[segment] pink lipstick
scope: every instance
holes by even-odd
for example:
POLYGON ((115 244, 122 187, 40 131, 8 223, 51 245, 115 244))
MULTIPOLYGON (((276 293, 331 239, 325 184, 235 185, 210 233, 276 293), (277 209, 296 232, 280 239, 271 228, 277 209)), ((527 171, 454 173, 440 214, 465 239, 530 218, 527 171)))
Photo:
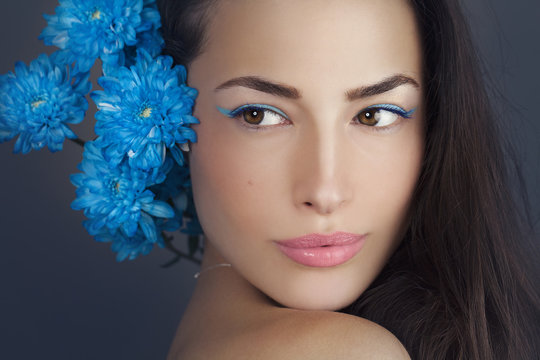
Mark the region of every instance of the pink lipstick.
POLYGON ((313 267, 330 267, 339 265, 347 261, 360 251, 365 241, 366 235, 361 235, 343 232, 337 232, 330 234, 310 234, 295 238, 280 241, 276 241, 278 248, 288 257, 292 260, 300 264, 313 267))

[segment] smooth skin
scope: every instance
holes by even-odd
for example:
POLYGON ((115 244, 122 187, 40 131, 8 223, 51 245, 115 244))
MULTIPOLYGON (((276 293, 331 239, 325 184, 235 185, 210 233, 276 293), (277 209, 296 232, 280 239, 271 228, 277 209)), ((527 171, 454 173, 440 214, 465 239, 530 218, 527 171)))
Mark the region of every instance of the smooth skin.
POLYGON ((373 281, 397 246, 402 236, 413 191, 417 183, 424 151, 424 126, 422 80, 422 55, 417 26, 412 9, 405 0, 223 0, 212 10, 205 50, 188 68, 189 84, 200 91, 194 114, 202 123, 195 126, 199 141, 191 146, 190 161, 195 203, 206 238, 202 269, 220 263, 232 263, 231 268, 218 268, 202 273, 169 352, 169 359, 393 359, 408 358, 406 351, 392 334, 380 326, 362 318, 333 312, 353 302, 373 281), (316 268, 297 264, 282 253, 274 242, 313 233, 330 234, 337 230, 367 235, 362 250, 344 264, 327 268, 316 268), (364 124, 357 115, 371 105, 392 104, 408 111, 416 109, 410 119, 381 112, 388 125, 383 129, 364 124), (266 121, 257 126, 249 125, 242 114, 235 118, 226 117, 217 107, 232 110, 244 104, 264 104, 279 109, 287 118, 265 111, 266 121), (278 85, 287 91, 277 94, 242 83, 231 84, 229 80, 250 76, 278 85), (395 76, 407 80, 371 94, 365 90, 395 76))

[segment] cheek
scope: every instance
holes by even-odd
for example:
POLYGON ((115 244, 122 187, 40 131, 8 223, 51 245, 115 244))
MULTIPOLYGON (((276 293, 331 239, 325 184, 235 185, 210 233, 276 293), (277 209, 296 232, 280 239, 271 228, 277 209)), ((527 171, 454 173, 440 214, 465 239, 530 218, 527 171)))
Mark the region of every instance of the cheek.
POLYGON ((274 203, 284 196, 276 196, 280 185, 277 176, 279 172, 278 167, 283 166, 278 159, 267 156, 261 159, 252 147, 245 146, 241 141, 230 141, 231 136, 226 136, 227 131, 222 131, 201 124, 196 130, 198 135, 198 142, 193 148, 190 163, 195 203, 200 220, 207 237, 215 239, 218 233, 220 238, 237 238, 239 234, 225 233, 229 231, 241 230, 243 234, 252 233, 268 225, 264 220, 274 203))
POLYGON ((372 206, 377 212, 388 216, 390 221, 393 218, 402 218, 407 209, 419 175, 423 153, 423 148, 416 141, 412 143, 394 146, 390 153, 382 158, 374 168, 373 174, 377 174, 376 178, 372 178, 372 206))
POLYGON ((372 241, 369 245, 377 247, 388 255, 398 243, 404 230, 405 220, 420 173, 424 152, 423 129, 419 121, 415 126, 410 126, 390 143, 379 149, 376 153, 378 157, 366 164, 369 169, 366 175, 366 186, 361 188, 362 194, 359 206, 369 214, 370 224, 370 229, 378 241, 372 241))

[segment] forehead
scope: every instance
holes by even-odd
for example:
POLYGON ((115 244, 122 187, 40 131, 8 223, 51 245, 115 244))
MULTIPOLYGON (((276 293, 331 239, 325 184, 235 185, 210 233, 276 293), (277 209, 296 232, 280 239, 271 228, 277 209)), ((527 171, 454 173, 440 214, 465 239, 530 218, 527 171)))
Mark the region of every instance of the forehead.
POLYGON ((257 75, 308 88, 317 85, 348 87, 374 82, 395 73, 402 73, 420 78, 421 64, 420 42, 413 11, 406 0, 222 0, 211 12, 207 31, 208 41, 199 63, 206 64, 209 76, 217 76, 216 82, 223 81, 232 76, 257 75))

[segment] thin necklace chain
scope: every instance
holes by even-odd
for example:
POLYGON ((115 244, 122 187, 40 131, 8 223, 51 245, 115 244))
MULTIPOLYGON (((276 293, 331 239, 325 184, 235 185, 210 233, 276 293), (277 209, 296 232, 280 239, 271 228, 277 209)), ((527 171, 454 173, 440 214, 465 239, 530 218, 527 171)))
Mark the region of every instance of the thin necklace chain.
POLYGON ((212 270, 216 268, 223 267, 229 267, 233 266, 229 263, 220 263, 208 267, 199 271, 200 272, 195 273, 194 276, 195 279, 199 278, 202 273, 212 270))

